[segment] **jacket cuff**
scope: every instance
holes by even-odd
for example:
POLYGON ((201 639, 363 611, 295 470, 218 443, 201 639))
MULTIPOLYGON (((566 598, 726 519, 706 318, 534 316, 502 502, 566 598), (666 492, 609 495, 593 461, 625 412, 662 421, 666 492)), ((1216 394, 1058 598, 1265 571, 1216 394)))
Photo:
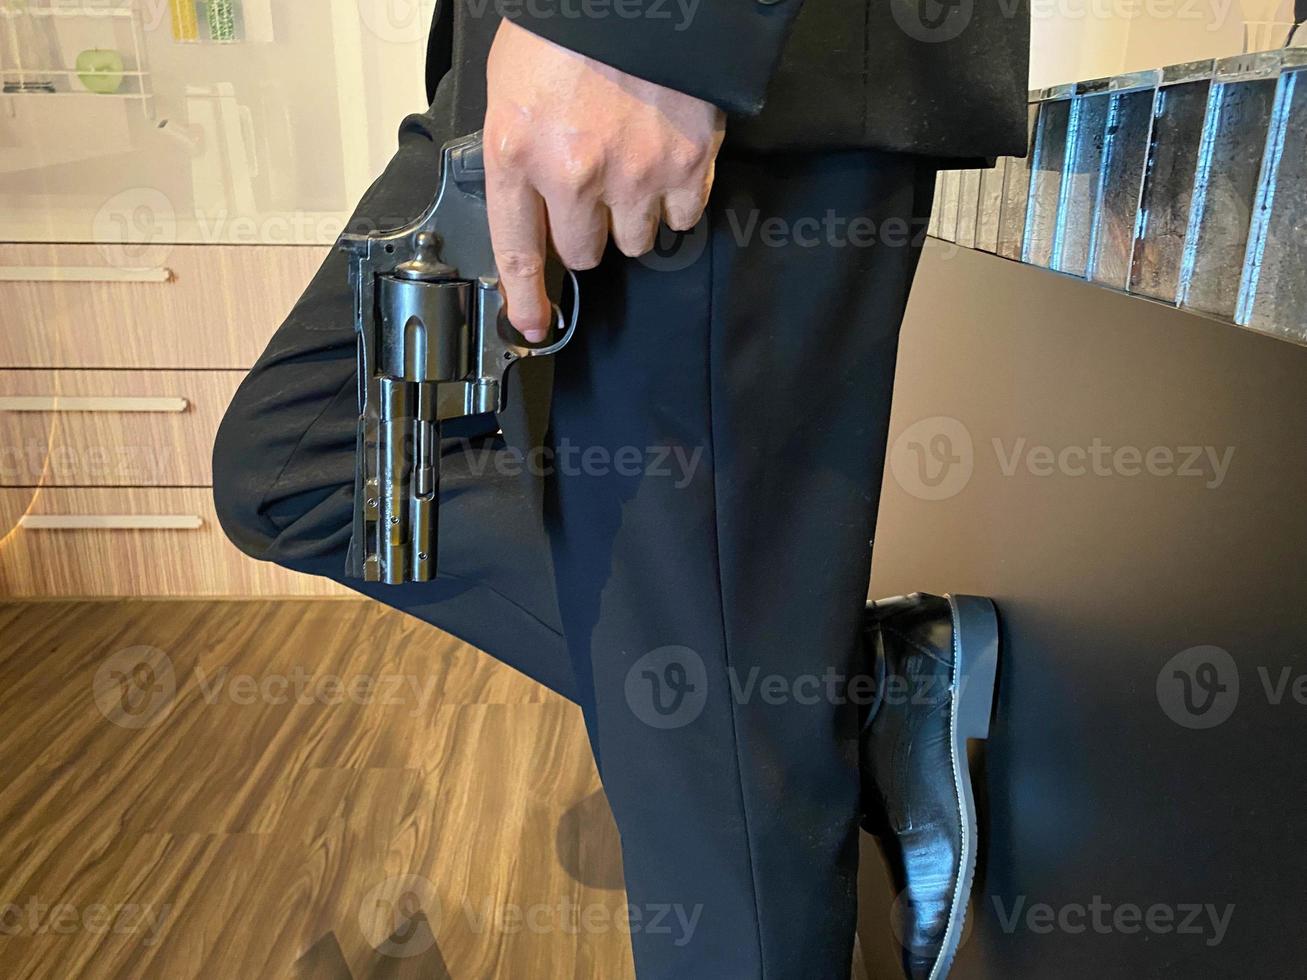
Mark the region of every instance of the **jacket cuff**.
POLYGON ((631 75, 712 102, 729 113, 755 115, 763 108, 767 85, 777 65, 791 25, 803 0, 522 0, 516 3, 500 0, 501 14, 532 33, 631 75))

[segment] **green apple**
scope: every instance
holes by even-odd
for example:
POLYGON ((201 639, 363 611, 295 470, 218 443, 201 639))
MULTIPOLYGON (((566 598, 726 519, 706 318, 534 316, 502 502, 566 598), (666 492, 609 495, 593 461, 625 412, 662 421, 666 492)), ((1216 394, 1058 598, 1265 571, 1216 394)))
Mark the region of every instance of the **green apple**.
POLYGON ((80 80, 89 91, 99 94, 112 94, 118 92, 123 82, 124 61, 120 53, 110 49, 89 49, 81 52, 77 57, 75 66, 80 80))

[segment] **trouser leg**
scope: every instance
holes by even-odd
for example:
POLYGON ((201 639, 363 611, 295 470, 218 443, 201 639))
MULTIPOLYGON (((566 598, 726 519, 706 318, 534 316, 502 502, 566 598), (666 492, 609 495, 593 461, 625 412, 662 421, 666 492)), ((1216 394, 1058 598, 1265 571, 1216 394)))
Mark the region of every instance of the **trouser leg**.
MULTIPOLYGON (((232 541, 246 553, 298 571, 330 578, 463 638, 569 698, 575 698, 571 667, 561 639, 550 556, 541 518, 542 479, 523 459, 542 437, 548 408, 548 364, 528 361, 510 372, 509 410, 497 420, 488 417, 449 424, 442 454, 440 578, 432 583, 385 586, 344 579, 346 551, 352 530, 357 408, 357 368, 352 296, 344 253, 332 253, 239 389, 220 427, 214 450, 214 492, 219 519, 232 541)), ((350 226, 359 229, 398 227, 421 212, 434 195, 440 145, 454 134, 442 131, 435 111, 405 120, 396 157, 361 202, 350 226)))
POLYGON ((582 281, 585 329, 557 361, 551 438, 560 466, 545 496, 563 628, 596 757, 622 836, 637 971, 643 980, 847 977, 854 928, 858 801, 856 706, 847 702, 843 684, 859 668, 859 634, 884 454, 898 330, 918 252, 907 219, 927 212, 933 175, 911 159, 864 152, 800 158, 722 159, 704 235, 688 237, 672 255, 632 262, 613 255, 582 281), (867 245, 867 225, 892 244, 867 245))
MULTIPOLYGON (((853 928, 857 804, 856 711, 828 687, 853 672, 884 447, 896 338, 917 249, 854 241, 853 216, 883 232, 928 206, 929 177, 907 158, 854 153, 805 158, 723 159, 702 249, 644 263, 613 257, 583 279, 584 329, 556 363, 552 476, 543 482, 512 462, 539 437, 541 412, 523 412, 524 396, 502 420, 506 440, 481 434, 472 448, 510 454, 506 467, 450 444, 442 490, 441 581, 398 588, 346 583, 458 635, 581 703, 623 842, 628 891, 638 916, 632 937, 641 978, 836 977, 846 969, 853 928)), ((215 494, 225 529, 246 552, 340 581, 352 514, 355 396, 354 337, 344 261, 333 255, 242 386, 215 447, 215 494)), ((440 140, 426 118, 407 124, 399 155, 359 209, 369 223, 398 224, 427 203, 440 140)), ((532 379, 519 374, 515 394, 525 396, 532 379)))

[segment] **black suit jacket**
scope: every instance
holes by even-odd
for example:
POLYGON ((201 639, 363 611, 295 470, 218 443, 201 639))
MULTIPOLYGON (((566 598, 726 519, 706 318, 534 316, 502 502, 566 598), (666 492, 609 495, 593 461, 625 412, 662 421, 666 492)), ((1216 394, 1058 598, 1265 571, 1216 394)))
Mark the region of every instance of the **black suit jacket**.
POLYGON ((1028 139, 1026 104, 1029 31, 1028 0, 440 0, 431 36, 427 70, 429 92, 450 71, 452 107, 459 130, 479 129, 485 110, 484 65, 490 42, 503 16, 552 41, 632 74, 716 103, 732 115, 727 124, 727 147, 769 151, 871 148, 955 159, 1025 154, 1028 139))

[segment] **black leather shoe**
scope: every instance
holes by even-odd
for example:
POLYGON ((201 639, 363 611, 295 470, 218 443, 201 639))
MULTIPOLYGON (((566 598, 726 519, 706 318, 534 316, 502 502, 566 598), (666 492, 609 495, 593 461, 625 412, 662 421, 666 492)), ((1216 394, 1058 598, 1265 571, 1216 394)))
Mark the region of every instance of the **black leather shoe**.
POLYGON ((997 617, 989 599, 969 596, 935 596, 917 593, 868 604, 864 629, 867 652, 873 659, 876 690, 862 733, 862 784, 865 830, 877 836, 898 890, 905 975, 913 980, 944 980, 960 943, 976 859, 977 839, 976 814, 968 765, 967 740, 987 738, 992 710, 998 654, 997 617))

